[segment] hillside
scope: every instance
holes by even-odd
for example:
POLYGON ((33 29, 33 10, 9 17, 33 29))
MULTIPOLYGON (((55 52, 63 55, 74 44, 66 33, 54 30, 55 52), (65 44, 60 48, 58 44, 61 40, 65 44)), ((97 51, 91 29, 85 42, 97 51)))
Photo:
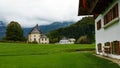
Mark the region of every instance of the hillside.
POLYGON ((92 43, 94 40, 94 35, 95 31, 94 28, 95 30, 94 23, 94 18, 92 17, 86 17, 81 20, 70 26, 63 28, 61 28, 50 32, 46 35, 50 38, 50 42, 55 43, 55 42, 59 42, 60 39, 64 37, 71 38, 75 38, 76 40, 80 38, 82 36, 88 36, 90 39, 92 43))

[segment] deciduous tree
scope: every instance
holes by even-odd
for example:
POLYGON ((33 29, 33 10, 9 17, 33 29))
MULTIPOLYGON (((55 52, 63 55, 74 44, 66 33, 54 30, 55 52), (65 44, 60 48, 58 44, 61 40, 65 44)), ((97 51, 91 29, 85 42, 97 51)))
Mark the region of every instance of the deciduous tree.
POLYGON ((22 29, 20 24, 18 22, 12 21, 7 25, 6 34, 6 35, 5 39, 9 41, 24 41, 25 39, 24 35, 23 34, 23 29, 22 29))

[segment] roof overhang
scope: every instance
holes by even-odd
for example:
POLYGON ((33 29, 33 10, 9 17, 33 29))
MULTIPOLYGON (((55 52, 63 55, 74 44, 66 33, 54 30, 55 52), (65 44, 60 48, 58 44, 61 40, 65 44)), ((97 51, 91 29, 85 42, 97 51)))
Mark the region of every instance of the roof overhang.
MULTIPOLYGON (((103 12, 104 10, 105 12, 105 10, 109 5, 109 4, 113 2, 113 0, 79 0, 79 10, 78 15, 89 15, 93 14, 91 15, 98 14, 99 14, 103 12)), ((114 0, 114 1, 115 1, 116 0, 114 0)))

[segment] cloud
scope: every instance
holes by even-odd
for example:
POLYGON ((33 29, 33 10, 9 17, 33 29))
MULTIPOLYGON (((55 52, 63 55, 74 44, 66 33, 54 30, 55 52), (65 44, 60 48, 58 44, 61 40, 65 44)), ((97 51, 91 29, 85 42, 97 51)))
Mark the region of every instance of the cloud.
POLYGON ((1 9, 0 13, 1 17, 0 15, 0 20, 4 21, 8 23, 13 20, 18 22, 24 27, 28 26, 26 27, 34 26, 36 24, 42 25, 43 24, 49 24, 56 21, 76 21, 82 18, 77 16, 78 10, 78 1, 80 0, 0 0, 0 11, 1 9))

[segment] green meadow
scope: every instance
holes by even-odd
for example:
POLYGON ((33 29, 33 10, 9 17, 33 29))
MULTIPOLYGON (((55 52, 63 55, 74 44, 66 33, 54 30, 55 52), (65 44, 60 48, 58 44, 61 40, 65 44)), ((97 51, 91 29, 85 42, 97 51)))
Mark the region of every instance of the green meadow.
POLYGON ((96 57, 94 54, 95 54, 95 45, 93 44, 76 44, 68 45, 52 44, 30 44, 14 43, 0 43, 0 68, 120 68, 118 65, 112 62, 111 61, 96 57))

